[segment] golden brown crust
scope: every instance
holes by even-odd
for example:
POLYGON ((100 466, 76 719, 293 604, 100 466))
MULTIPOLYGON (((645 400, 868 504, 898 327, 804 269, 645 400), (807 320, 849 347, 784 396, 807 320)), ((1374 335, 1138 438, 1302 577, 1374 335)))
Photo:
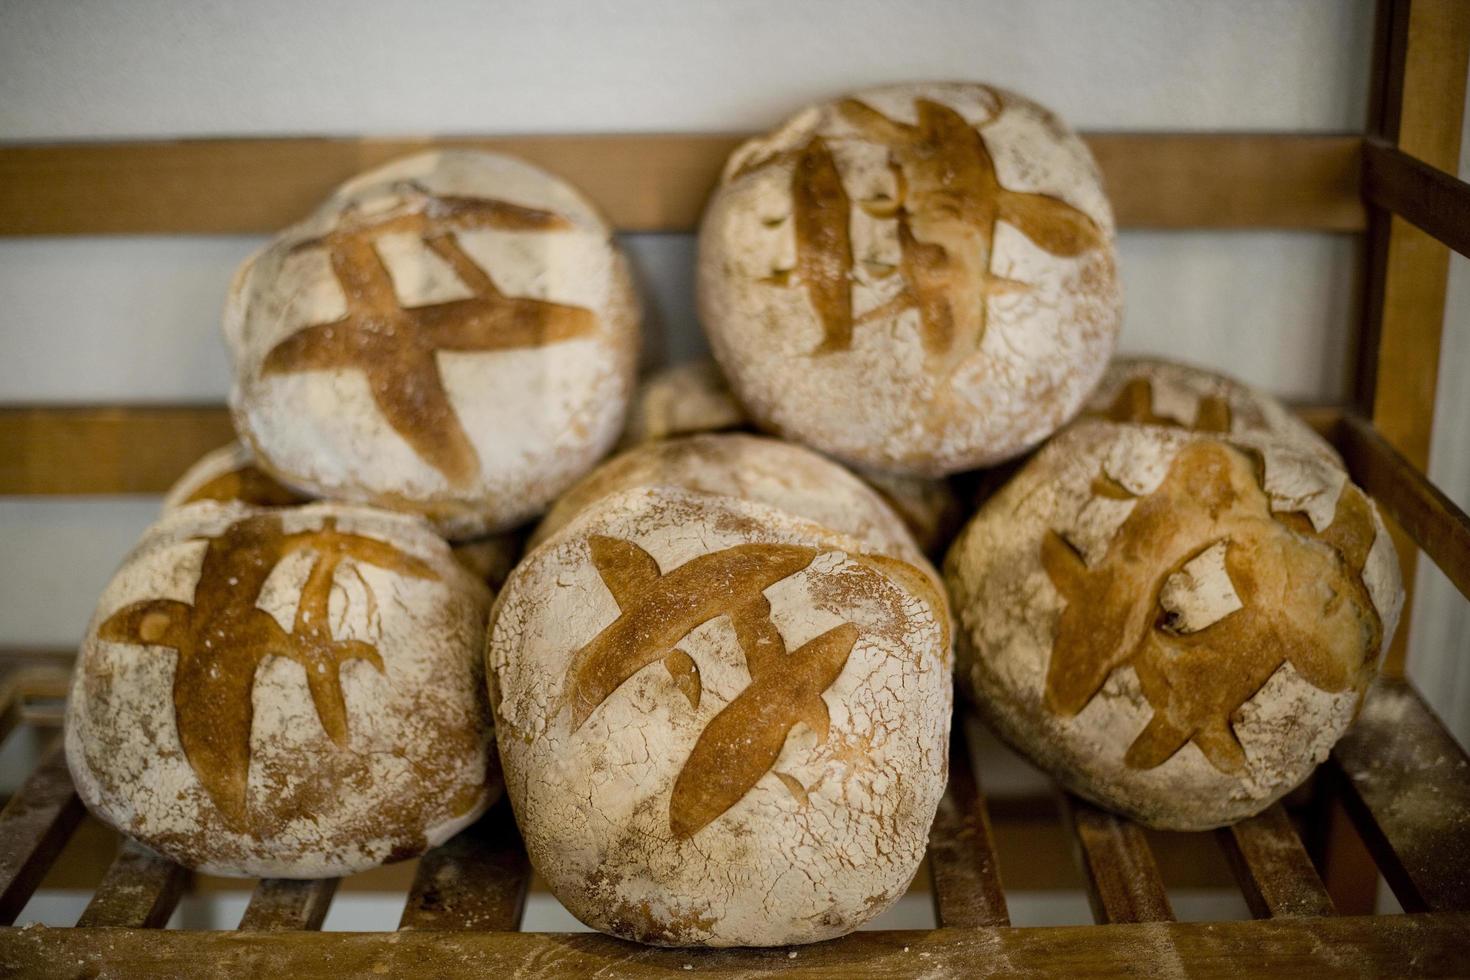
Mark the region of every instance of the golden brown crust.
POLYGON ((237 502, 263 508, 296 506, 310 502, 309 497, 283 484, 255 464, 249 453, 238 441, 208 453, 187 470, 175 483, 165 496, 164 507, 165 512, 187 504, 209 501, 220 503, 237 502))
POLYGON ((1077 792, 1153 825, 1200 830, 1256 813, 1306 777, 1351 721, 1395 625, 1402 597, 1391 543, 1369 500, 1334 465, 1302 444, 1265 436, 1232 436, 1148 424, 1089 422, 1072 427, 1047 446, 982 507, 945 559, 945 576, 961 625, 956 661, 962 682, 1000 733, 1077 792))
POLYGON ((232 290, 225 323, 238 375, 232 399, 237 428, 267 474, 318 495, 425 514, 452 538, 508 529, 532 516, 614 442, 630 390, 637 343, 637 307, 626 265, 600 215, 570 187, 520 161, 486 154, 443 152, 402 159, 347 183, 310 218, 285 232, 243 268, 232 290))
POLYGON ((639 941, 673 945, 766 945, 813 941, 850 931, 898 896, 917 865, 942 785, 949 704, 947 609, 926 573, 890 556, 864 553, 859 542, 764 505, 666 488, 623 490, 586 510, 518 565, 496 605, 488 654, 499 741, 515 809, 535 867, 567 907, 593 927, 639 941))
POLYGON ((1111 218, 1086 149, 1044 109, 1008 92, 959 83, 900 86, 874 90, 805 110, 774 133, 745 144, 733 154, 702 226, 699 300, 713 348, 741 401, 761 428, 801 441, 856 465, 900 473, 939 475, 1000 461, 1028 448, 1073 414, 1095 381, 1116 337, 1119 316, 1111 218))
POLYGON ((86 639, 68 707, 67 752, 80 794, 97 815, 182 864, 215 873, 309 877, 344 873, 417 854, 474 818, 500 791, 477 661, 489 594, 453 562, 446 547, 420 520, 332 505, 270 510, 202 502, 174 511, 151 530, 108 587, 86 639))

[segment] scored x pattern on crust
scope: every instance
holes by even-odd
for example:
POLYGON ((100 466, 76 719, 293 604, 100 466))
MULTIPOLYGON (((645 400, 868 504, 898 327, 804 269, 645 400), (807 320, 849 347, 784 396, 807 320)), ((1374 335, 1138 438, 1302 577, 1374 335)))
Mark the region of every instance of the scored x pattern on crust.
POLYGON ((464 253, 453 232, 460 230, 565 231, 575 227, 562 215, 491 199, 431 195, 413 183, 400 184, 407 203, 383 216, 363 216, 349 209, 332 232, 292 245, 291 252, 324 247, 347 305, 346 315, 335 321, 304 327, 279 342, 265 356, 262 375, 352 368, 364 372, 376 405, 392 428, 455 488, 472 486, 480 470, 480 460, 450 400, 437 361, 438 352, 480 352, 542 346, 588 335, 596 329, 596 316, 590 309, 501 293, 488 273, 464 253), (405 232, 416 234, 474 294, 469 298, 413 307, 399 304, 391 275, 373 244, 382 235, 405 232))
MULTIPOLYGON (((996 107, 989 120, 973 125, 950 106, 930 99, 915 98, 916 125, 895 121, 855 98, 838 103, 838 113, 867 139, 886 145, 897 190, 896 197, 858 202, 872 217, 897 219, 902 288, 893 299, 855 319, 852 294, 853 269, 850 201, 829 143, 843 137, 814 135, 797 151, 757 159, 738 170, 737 177, 780 161, 794 160, 791 179, 796 255, 794 268, 776 271, 767 281, 775 286, 803 286, 824 330, 815 355, 850 349, 855 325, 917 309, 920 334, 927 355, 964 357, 978 349, 985 332, 989 297, 1029 289, 1027 284, 995 275, 992 265, 995 230, 999 220, 1015 226, 1039 247, 1057 256, 1072 257, 1103 246, 1104 234, 1093 218, 1052 195, 1013 191, 1001 184, 981 130, 998 116, 1004 105, 1002 94, 989 90, 996 107)), ((870 268, 869 273, 881 278, 895 270, 870 268)))
POLYGON ((1339 692, 1362 680, 1361 659, 1376 657, 1382 638, 1382 623, 1361 576, 1377 531, 1369 502, 1353 485, 1343 485, 1332 523, 1319 534, 1302 514, 1273 512, 1249 456, 1216 442, 1204 439, 1181 448, 1157 490, 1138 498, 1102 475, 1092 487, 1097 495, 1137 501, 1100 559, 1090 567, 1060 534, 1048 530, 1041 544, 1042 566, 1065 603, 1055 633, 1045 683, 1045 705, 1060 716, 1075 716, 1093 700, 1112 671, 1131 664, 1154 714, 1126 752, 1125 763, 1137 769, 1160 765, 1191 740, 1214 767, 1229 774, 1244 771, 1248 760, 1232 726, 1240 709, 1285 662, 1321 691, 1339 692), (1194 633, 1174 632, 1159 602, 1164 583, 1187 563, 1221 541, 1226 542, 1225 567, 1242 607, 1194 633))
POLYGON ((177 729, 184 755, 226 823, 238 832, 249 830, 246 797, 253 712, 252 694, 256 671, 266 658, 279 655, 302 666, 316 712, 326 734, 339 746, 347 745, 347 714, 340 681, 340 666, 352 659, 365 660, 382 673, 384 666, 376 647, 361 640, 334 640, 327 611, 336 570, 345 557, 420 579, 438 579, 431 566, 378 539, 338 531, 335 518, 326 518, 319 530, 285 533, 279 514, 257 514, 238 520, 208 541, 192 604, 164 598, 136 601, 110 615, 97 630, 102 641, 168 647, 177 652, 173 689, 177 729), (311 550, 316 556, 301 590, 293 628, 287 632, 256 603, 273 570, 284 559, 299 550, 311 550))
POLYGON ((593 535, 588 541, 594 566, 619 606, 621 615, 575 654, 568 672, 567 697, 574 732, 622 684, 648 665, 661 660, 674 684, 697 710, 702 685, 696 663, 677 646, 693 629, 719 616, 728 614, 744 656, 752 682, 708 722, 675 780, 670 803, 670 828, 677 839, 688 839, 739 801, 775 764, 793 725, 804 721, 824 744, 831 720, 822 694, 840 677, 860 633, 850 622, 830 629, 790 653, 773 622, 764 589, 808 567, 820 552, 815 548, 783 544, 744 544, 701 555, 663 574, 650 554, 632 541, 593 535))

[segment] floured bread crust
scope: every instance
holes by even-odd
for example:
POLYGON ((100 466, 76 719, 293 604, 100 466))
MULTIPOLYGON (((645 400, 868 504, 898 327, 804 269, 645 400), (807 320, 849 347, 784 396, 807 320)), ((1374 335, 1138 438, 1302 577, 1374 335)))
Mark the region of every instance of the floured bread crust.
POLYGON ((1373 504, 1333 464, 1295 444, 1249 436, 1231 438, 1167 428, 1094 422, 1076 425, 1054 439, 984 506, 957 539, 945 562, 945 576, 958 617, 957 674, 996 731, 1074 791, 1152 826, 1190 831, 1219 826, 1257 813, 1306 778, 1351 723, 1396 625, 1403 599, 1394 549, 1373 504))
POLYGON ((329 504, 277 511, 204 501, 169 513, 149 530, 105 589, 83 642, 67 706, 65 745, 70 770, 82 800, 99 818, 186 867, 218 875, 305 878, 343 875, 420 854, 473 821, 502 792, 480 660, 490 592, 452 559, 448 548, 420 518, 329 504))
POLYGON ((647 443, 607 460, 559 499, 533 534, 528 546, 535 547, 603 497, 634 487, 669 486, 700 493, 719 494, 765 504, 861 540, 866 548, 902 559, 927 571, 933 571, 896 513, 874 491, 837 464, 799 446, 764 437, 737 433, 699 435, 647 443))
POLYGON ((660 945, 761 946, 813 942, 848 933, 889 906, 905 891, 925 852, 928 832, 946 777, 951 695, 945 602, 924 573, 846 537, 761 504, 670 489, 635 489, 604 498, 531 553, 514 571, 495 607, 488 655, 500 750, 512 803, 533 864, 563 904, 586 924, 614 935, 660 945))
POLYGON ((1114 257, 1114 222, 1095 164, 1084 143, 1049 111, 1013 93, 971 83, 933 83, 878 88, 801 111, 772 134, 746 142, 732 155, 702 223, 698 285, 699 312, 718 360, 747 413, 761 426, 859 466, 933 477, 1000 462, 1036 445, 1075 413, 1100 376, 1119 332, 1121 298, 1114 257))
POLYGON ((278 507, 299 505, 308 502, 309 498, 284 485, 257 466, 248 450, 237 441, 208 453, 187 470, 164 496, 163 512, 167 513, 184 505, 203 501, 226 502, 236 501, 258 507, 278 507))
POLYGON ((711 359, 697 359, 666 368, 650 376, 639 385, 630 410, 622 441, 625 447, 653 440, 692 434, 745 428, 748 422, 717 364, 711 359))
MULTIPOLYGON (((700 358, 654 374, 639 386, 624 437, 625 446, 674 436, 750 428, 750 424, 732 393, 717 363, 700 358)), ((894 474, 859 468, 853 471, 896 511, 921 549, 927 555, 942 554, 962 518, 960 501, 947 480, 894 474)), ((844 529, 841 523, 829 523, 833 528, 844 529)))
POLYGON ((1222 374, 1191 365, 1150 358, 1117 358, 1112 362, 1078 418, 1163 426, 1236 436, 1258 436, 1284 440, 1342 467, 1341 459, 1331 445, 1274 396, 1222 374))
POLYGON ((452 539, 508 529, 532 518, 612 447, 621 429, 636 364, 639 310, 627 264, 604 220, 586 199, 565 183, 513 157, 447 150, 402 159, 344 183, 311 217, 285 231, 239 270, 227 301, 224 330, 236 367, 231 402, 236 428, 264 468, 292 487, 320 496, 424 514, 452 539))

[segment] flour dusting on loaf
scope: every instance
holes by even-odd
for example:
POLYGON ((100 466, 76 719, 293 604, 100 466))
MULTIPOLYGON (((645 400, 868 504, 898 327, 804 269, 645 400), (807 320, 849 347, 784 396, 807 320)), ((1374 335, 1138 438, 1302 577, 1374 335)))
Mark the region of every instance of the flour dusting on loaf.
POLYGON ((945 779, 951 702, 946 610, 928 576, 909 564, 869 552, 863 543, 760 504, 666 488, 625 490, 582 512, 517 566, 495 607, 488 655, 499 744, 512 803, 533 864, 562 903, 586 924, 618 936, 661 945, 778 945, 816 941, 848 933, 898 900, 918 867, 945 779))
POLYGON ((1058 435, 983 507, 961 534, 946 559, 945 575, 958 620, 957 669, 961 684, 999 733, 1072 790, 1149 825, 1190 831, 1219 826, 1257 813, 1307 777, 1353 720, 1399 618, 1403 598, 1393 546, 1372 502, 1337 467, 1310 446, 1254 434, 1231 436, 1162 426, 1087 422, 1058 435))
POLYGON ((719 433, 650 442, 627 451, 603 463, 556 503, 531 538, 530 547, 540 543, 597 501, 616 492, 637 487, 666 486, 763 503, 861 540, 869 550, 891 555, 926 570, 933 571, 900 518, 888 504, 859 479, 835 463, 801 447, 770 438, 738 433, 719 433))
POLYGON ((420 854, 473 821, 501 792, 481 660, 490 593, 451 558, 448 548, 420 518, 330 504, 275 510, 204 501, 174 510, 150 529, 106 588, 83 641, 67 708, 65 743, 69 767, 82 800, 99 818, 186 867, 213 875, 302 878, 339 876, 420 854))
POLYGON ((975 83, 934 83, 877 88, 806 109, 771 134, 748 141, 732 154, 701 226, 698 288, 700 315, 717 357, 745 411, 761 426, 854 464, 900 473, 941 475, 1000 462, 1036 445, 1075 413, 1099 378, 1118 336, 1121 298, 1114 257, 1114 221, 1094 162, 1083 142, 1048 110, 1013 93, 975 83))
POLYGON ((639 312, 627 264, 606 223, 577 190, 513 157, 448 150, 405 158, 347 182, 305 221, 283 232, 238 272, 227 303, 224 331, 236 366, 231 402, 237 430, 266 471, 313 495, 424 514, 452 538, 508 529, 533 517, 614 445, 633 385, 639 312))

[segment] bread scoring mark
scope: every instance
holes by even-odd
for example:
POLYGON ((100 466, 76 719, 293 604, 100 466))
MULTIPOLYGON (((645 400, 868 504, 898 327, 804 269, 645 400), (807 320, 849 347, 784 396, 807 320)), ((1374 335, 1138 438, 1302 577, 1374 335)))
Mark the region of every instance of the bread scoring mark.
POLYGON ((1382 640, 1382 625, 1361 575, 1376 533, 1370 503, 1354 486, 1344 486, 1332 524, 1319 534, 1302 514, 1273 514, 1252 460, 1243 453, 1214 441, 1198 441, 1181 448, 1159 488, 1138 500, 1099 561, 1091 568, 1060 534, 1048 530, 1041 543, 1042 566, 1066 603, 1057 626, 1045 682, 1045 704, 1058 715, 1075 716, 1092 701, 1112 671, 1131 664, 1154 714, 1126 752, 1125 763, 1134 768, 1157 767, 1192 740, 1216 769, 1233 774, 1243 772, 1248 761, 1231 725, 1239 709, 1287 662, 1309 683, 1329 693, 1364 688, 1382 640), (1165 582, 1188 562, 1220 542, 1226 543, 1225 568, 1242 606, 1200 630, 1182 635, 1171 631, 1159 600, 1165 582))
POLYGON ((236 501, 263 507, 285 507, 308 502, 310 498, 295 492, 252 464, 245 464, 218 475, 201 485, 187 496, 182 503, 205 501, 231 502, 236 501))
POLYGON ((1154 410, 1154 396, 1152 383, 1146 378, 1138 377, 1128 381, 1111 404, 1099 414, 1103 417, 1114 422, 1128 422, 1189 429, 1195 431, 1228 434, 1232 427, 1232 412, 1228 399, 1212 395, 1202 396, 1199 400, 1194 421, 1187 425, 1172 417, 1156 414, 1154 410))
POLYGON ((455 239, 455 231, 484 228, 525 231, 562 231, 575 227, 562 215, 497 200, 433 195, 410 181, 398 185, 406 203, 384 215, 363 216, 349 208, 336 228, 324 235, 294 244, 290 252, 325 247, 348 310, 340 320, 307 326, 284 339, 268 352, 260 369, 265 376, 306 371, 353 369, 364 371, 376 404, 392 428, 455 488, 472 486, 479 473, 480 459, 447 395, 437 361, 438 352, 481 352, 543 346, 591 334, 597 317, 587 308, 501 294, 488 273, 468 257, 455 239), (377 237, 402 232, 417 234, 425 246, 445 261, 474 295, 469 298, 410 308, 399 305, 390 272, 373 245, 377 237))
POLYGON ((334 640, 327 612, 335 573, 343 558, 371 564, 420 579, 438 579, 433 568, 380 540, 337 530, 336 518, 327 517, 319 530, 285 534, 279 515, 262 513, 238 520, 208 541, 192 604, 166 599, 143 600, 124 607, 102 623, 97 634, 103 641, 170 647, 177 652, 173 691, 177 728, 184 755, 227 825, 239 833, 252 831, 246 801, 253 713, 252 694, 257 667, 269 656, 284 657, 302 666, 316 712, 326 734, 338 745, 346 747, 348 722, 340 681, 340 666, 351 659, 365 660, 382 673, 384 664, 375 646, 360 640, 334 640), (315 558, 302 589, 294 622, 289 634, 256 603, 274 567, 300 549, 313 551, 315 558))
MULTIPOLYGON (((931 99, 915 98, 917 124, 895 121, 855 98, 838 102, 838 113, 865 138, 887 146, 897 188, 896 197, 860 203, 874 218, 896 218, 903 286, 897 297, 857 318, 857 324, 893 317, 909 309, 918 310, 921 341, 927 354, 936 359, 962 359, 978 349, 986 330, 988 298, 1028 289, 1029 285, 991 272, 996 222, 1011 223, 1040 248, 1057 256, 1073 257, 1105 245, 1105 235, 1093 219, 1055 196, 1009 190, 1001 184, 981 130, 999 116, 1004 107, 1000 94, 987 89, 995 106, 990 118, 973 126, 951 107, 931 99)), ((796 153, 791 179, 797 261, 795 268, 766 280, 777 286, 802 285, 822 324, 824 335, 813 355, 851 349, 854 321, 850 288, 854 266, 850 234, 850 204, 828 144, 840 137, 815 135, 796 153)), ((755 160, 735 173, 736 177, 792 157, 789 152, 755 160)))
POLYGON ((688 839, 739 801, 774 765, 792 727, 804 721, 824 744, 831 720, 822 694, 841 676, 860 632, 851 622, 832 628, 790 653, 773 620, 764 589, 808 567, 820 552, 815 548, 782 544, 744 544, 701 555, 663 574, 652 556, 632 541, 593 534, 588 541, 594 566, 619 606, 620 616, 574 655, 568 671, 566 696, 574 732, 622 684, 649 664, 661 660, 693 707, 699 704, 698 670, 690 659, 688 671, 678 659, 670 666, 675 644, 700 625, 724 614, 730 618, 752 682, 707 724, 675 780, 670 801, 670 829, 677 839, 688 839))

